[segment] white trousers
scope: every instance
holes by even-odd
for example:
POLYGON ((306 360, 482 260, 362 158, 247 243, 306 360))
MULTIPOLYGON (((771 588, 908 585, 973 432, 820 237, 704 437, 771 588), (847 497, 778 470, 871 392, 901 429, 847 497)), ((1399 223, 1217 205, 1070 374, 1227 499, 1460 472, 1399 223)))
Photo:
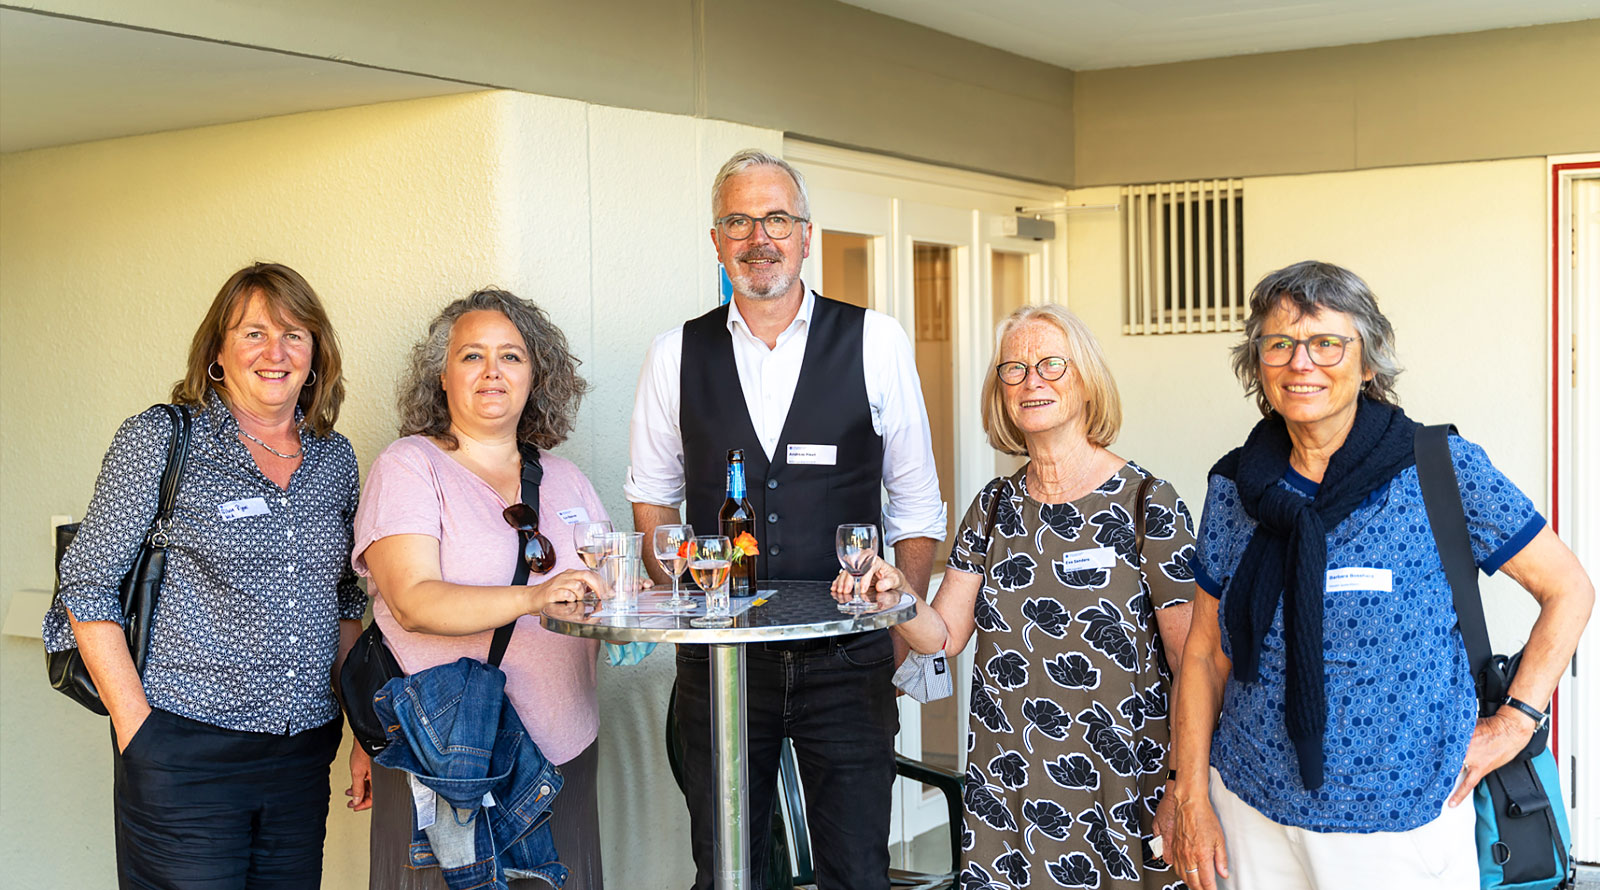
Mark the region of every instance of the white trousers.
POLYGON ((1444 806, 1438 818, 1410 831, 1365 833, 1317 832, 1273 822, 1227 789, 1215 768, 1211 769, 1210 798, 1223 830, 1231 878, 1217 882, 1225 890, 1478 890, 1479 880, 1475 842, 1475 813, 1470 797, 1455 808, 1444 806))

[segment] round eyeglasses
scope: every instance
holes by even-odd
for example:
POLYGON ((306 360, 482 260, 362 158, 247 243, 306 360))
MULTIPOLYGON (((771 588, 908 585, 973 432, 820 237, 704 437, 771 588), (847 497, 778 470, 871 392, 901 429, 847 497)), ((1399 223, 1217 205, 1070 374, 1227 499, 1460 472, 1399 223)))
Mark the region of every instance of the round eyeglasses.
POLYGON ((1329 367, 1339 364, 1344 357, 1347 344, 1361 338, 1332 334, 1317 334, 1304 339, 1296 339, 1283 335, 1267 335, 1256 337, 1254 341, 1261 363, 1272 368, 1289 365, 1300 346, 1304 345, 1313 364, 1320 367, 1329 367))
POLYGON ((1019 361, 1003 362, 996 366, 996 372, 999 379, 1007 385, 1020 385, 1026 378, 1029 369, 1032 368, 1043 381, 1054 381, 1060 379, 1064 374, 1071 360, 1058 356, 1048 356, 1031 365, 1019 361))
POLYGON ((723 217, 715 221, 715 225, 722 234, 731 240, 741 241, 749 238, 754 234, 755 225, 759 222, 767 237, 774 240, 781 240, 790 236, 796 224, 810 223, 809 219, 782 213, 772 213, 758 220, 747 215, 733 214, 723 217))

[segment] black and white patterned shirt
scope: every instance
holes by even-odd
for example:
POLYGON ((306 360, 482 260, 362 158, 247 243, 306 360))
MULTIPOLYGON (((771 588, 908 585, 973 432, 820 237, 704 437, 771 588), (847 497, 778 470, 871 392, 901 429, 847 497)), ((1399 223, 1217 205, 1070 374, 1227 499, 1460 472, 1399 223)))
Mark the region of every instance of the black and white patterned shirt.
MULTIPOLYGON (((264 476, 239 438, 239 425, 214 391, 203 411, 195 412, 189 453, 176 499, 163 587, 158 602, 143 684, 150 706, 228 729, 292 734, 322 725, 340 712, 330 688, 330 671, 339 641, 339 619, 361 619, 367 601, 349 564, 358 494, 358 465, 350 442, 337 432, 321 439, 302 429, 303 460, 284 490, 264 476)), ((61 596, 43 623, 43 639, 50 652, 76 644, 62 605, 81 621, 123 621, 117 591, 158 508, 158 489, 172 428, 166 413, 159 406, 124 421, 108 450, 83 525, 60 564, 61 596)))

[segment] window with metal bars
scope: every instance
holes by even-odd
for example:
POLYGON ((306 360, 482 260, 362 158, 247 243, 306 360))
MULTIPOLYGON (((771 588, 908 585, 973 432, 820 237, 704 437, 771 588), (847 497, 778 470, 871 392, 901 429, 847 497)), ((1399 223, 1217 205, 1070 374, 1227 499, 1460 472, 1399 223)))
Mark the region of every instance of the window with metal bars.
POLYGON ((1247 292, 1242 277, 1244 261, 1243 227, 1244 201, 1242 180, 1208 180, 1122 187, 1123 244, 1126 263, 1124 333, 1140 335, 1242 330, 1245 317, 1247 292))

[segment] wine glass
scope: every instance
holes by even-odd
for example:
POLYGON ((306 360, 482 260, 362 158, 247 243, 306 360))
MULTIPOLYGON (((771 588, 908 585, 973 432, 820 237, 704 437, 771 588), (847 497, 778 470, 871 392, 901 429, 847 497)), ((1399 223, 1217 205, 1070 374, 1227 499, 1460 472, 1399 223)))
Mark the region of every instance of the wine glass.
POLYGON ((692 542, 693 550, 688 562, 691 576, 706 595, 706 615, 691 619, 690 624, 696 627, 727 627, 733 623, 729 611, 729 592, 727 586, 731 566, 732 546, 727 536, 696 536, 692 542))
POLYGON ((574 523, 573 528, 574 543, 578 554, 588 568, 598 569, 601 559, 607 554, 603 538, 614 530, 611 521, 602 520, 600 521, 586 521, 574 523))
POLYGON ((839 604, 839 610, 853 615, 875 610, 876 606, 862 597, 860 579, 872 567, 878 548, 878 530, 876 524, 862 523, 846 523, 838 526, 836 532, 836 554, 841 564, 853 578, 852 599, 848 602, 839 604))
POLYGON ((693 545, 694 534, 692 526, 687 524, 664 524, 656 527, 653 533, 653 549, 663 569, 672 575, 673 583, 672 597, 658 606, 669 611, 688 611, 696 608, 693 600, 680 593, 680 577, 689 562, 689 552, 693 545))

